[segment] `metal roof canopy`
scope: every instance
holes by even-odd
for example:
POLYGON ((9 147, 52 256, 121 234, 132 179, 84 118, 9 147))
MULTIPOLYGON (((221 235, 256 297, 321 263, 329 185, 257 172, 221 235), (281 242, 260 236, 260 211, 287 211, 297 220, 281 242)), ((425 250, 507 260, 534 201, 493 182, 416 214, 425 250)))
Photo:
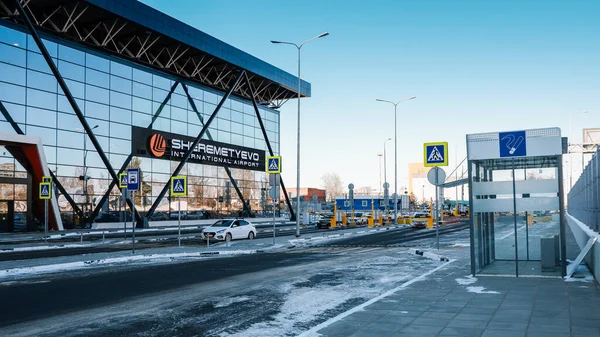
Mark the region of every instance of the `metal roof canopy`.
MULTIPOLYGON (((234 82, 239 70, 247 70, 258 103, 274 108, 279 108, 290 99, 298 96, 298 78, 276 67, 146 5, 135 0, 20 0, 38 29, 53 36, 71 41, 89 48, 112 55, 222 91, 227 91, 234 82)), ((0 0, 0 13, 3 19, 25 26, 16 8, 15 0, 0 0)), ((251 99, 249 88, 244 82, 232 94, 247 99, 251 99)), ((301 80, 301 97, 310 97, 311 85, 307 82, 301 80)))

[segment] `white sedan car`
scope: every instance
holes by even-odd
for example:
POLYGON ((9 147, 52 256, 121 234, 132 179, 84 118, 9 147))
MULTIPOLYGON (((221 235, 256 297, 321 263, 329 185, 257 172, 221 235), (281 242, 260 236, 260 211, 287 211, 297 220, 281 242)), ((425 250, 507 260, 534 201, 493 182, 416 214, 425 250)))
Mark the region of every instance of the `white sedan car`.
POLYGON ((251 223, 242 219, 224 219, 216 222, 208 227, 205 227, 202 231, 202 235, 203 239, 217 240, 222 241, 229 241, 235 239, 244 239, 246 238, 251 240, 255 238, 257 232, 255 226, 251 223))

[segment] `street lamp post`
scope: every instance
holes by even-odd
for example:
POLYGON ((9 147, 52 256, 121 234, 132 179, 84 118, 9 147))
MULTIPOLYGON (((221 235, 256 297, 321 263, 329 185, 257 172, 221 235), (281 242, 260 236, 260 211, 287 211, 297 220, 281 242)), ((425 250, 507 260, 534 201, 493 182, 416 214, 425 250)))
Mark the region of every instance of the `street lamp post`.
POLYGON ((382 186, 381 177, 382 179, 381 172, 381 161, 382 153, 377 153, 377 155, 379 158, 378 162, 379 164, 379 193, 381 196, 382 192, 382 186))
POLYGON ((301 74, 300 70, 301 50, 302 46, 311 41, 329 35, 329 32, 325 32, 305 41, 299 45, 295 43, 291 42, 287 42, 281 41, 271 40, 271 43, 278 44, 287 44, 292 45, 296 47, 298 51, 298 100, 297 104, 298 110, 297 143, 297 180, 296 195, 297 199, 296 226, 296 237, 300 237, 300 201, 299 197, 300 193, 300 109, 301 87, 301 74))
MULTIPOLYGON (((585 111, 571 113, 570 117, 569 118, 569 140, 568 142, 570 146, 572 142, 572 117, 578 114, 585 114, 589 112, 587 110, 585 111)), ((572 157, 570 149, 569 152, 569 189, 571 189, 573 185, 572 182, 572 174, 573 176, 572 169, 572 157)))
POLYGON ((395 179, 394 190, 394 225, 397 221, 397 209, 398 211, 397 202, 398 195, 397 192, 397 187, 398 183, 397 174, 397 160, 398 162, 397 153, 397 105, 402 102, 414 99, 417 97, 413 96, 408 98, 401 100, 395 103, 391 101, 379 99, 376 99, 376 101, 389 103, 394 105, 394 130, 395 152, 395 176, 394 181, 395 179))

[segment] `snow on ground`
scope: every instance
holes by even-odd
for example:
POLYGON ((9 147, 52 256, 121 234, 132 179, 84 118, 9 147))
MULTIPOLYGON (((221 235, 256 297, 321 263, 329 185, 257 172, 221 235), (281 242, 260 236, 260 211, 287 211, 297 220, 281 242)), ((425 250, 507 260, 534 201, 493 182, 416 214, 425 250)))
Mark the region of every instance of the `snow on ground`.
POLYGON ((281 284, 277 290, 283 297, 283 302, 279 307, 278 312, 269 319, 252 325, 240 331, 223 331, 218 335, 226 337, 294 336, 300 330, 309 329, 322 322, 322 318, 354 310, 361 310, 367 305, 373 303, 373 299, 381 300, 383 295, 391 295, 390 288, 397 291, 409 284, 422 279, 433 270, 437 270, 443 263, 414 255, 403 254, 385 255, 384 251, 368 251, 363 253, 356 253, 364 256, 350 256, 344 257, 344 262, 333 265, 328 271, 315 274, 308 272, 305 277, 292 279, 285 284, 281 284))
POLYGON ((565 277, 565 281, 568 282, 579 282, 590 283, 594 282, 594 276, 589 269, 584 263, 581 263, 577 268, 574 273, 572 277, 568 278, 565 277))
POLYGON ((102 266, 113 265, 136 264, 162 263, 175 261, 180 259, 191 258, 204 258, 225 255, 254 254, 257 250, 234 250, 230 251, 214 251, 179 253, 149 254, 137 255, 109 258, 95 260, 79 261, 36 266, 30 267, 16 268, 0 270, 0 280, 10 278, 32 276, 38 276, 41 274, 55 273, 63 271, 69 271, 93 268, 102 266))
POLYGON ((459 278, 455 279, 458 284, 461 285, 469 285, 474 283, 477 282, 477 278, 476 278, 471 275, 469 275, 464 278, 459 278))
POLYGON ((477 278, 470 275, 467 276, 463 278, 456 278, 455 280, 459 285, 463 285, 466 286, 466 290, 469 292, 480 294, 498 294, 500 293, 496 291, 484 290, 487 288, 480 286, 467 286, 468 285, 472 284, 477 282, 477 278))
POLYGON ((214 303, 214 308, 217 308, 226 307, 232 304, 242 302, 249 301, 253 300, 253 298, 249 296, 233 296, 235 297, 230 297, 223 300, 215 304, 214 303))
POLYGON ((495 291, 487 291, 486 292, 485 287, 479 286, 469 286, 471 287, 466 287, 467 292, 471 292, 479 294, 499 294, 499 292, 495 291))

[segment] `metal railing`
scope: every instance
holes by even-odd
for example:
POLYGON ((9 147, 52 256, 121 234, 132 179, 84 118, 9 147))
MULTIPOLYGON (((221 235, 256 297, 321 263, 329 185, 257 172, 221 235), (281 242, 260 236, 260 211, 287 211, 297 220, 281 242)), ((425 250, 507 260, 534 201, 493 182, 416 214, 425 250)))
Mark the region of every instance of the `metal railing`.
POLYGON ((599 231, 600 221, 600 148, 597 151, 588 163, 582 174, 573 186, 568 194, 567 201, 568 201, 567 210, 569 214, 585 224, 591 229, 597 232, 599 231))

